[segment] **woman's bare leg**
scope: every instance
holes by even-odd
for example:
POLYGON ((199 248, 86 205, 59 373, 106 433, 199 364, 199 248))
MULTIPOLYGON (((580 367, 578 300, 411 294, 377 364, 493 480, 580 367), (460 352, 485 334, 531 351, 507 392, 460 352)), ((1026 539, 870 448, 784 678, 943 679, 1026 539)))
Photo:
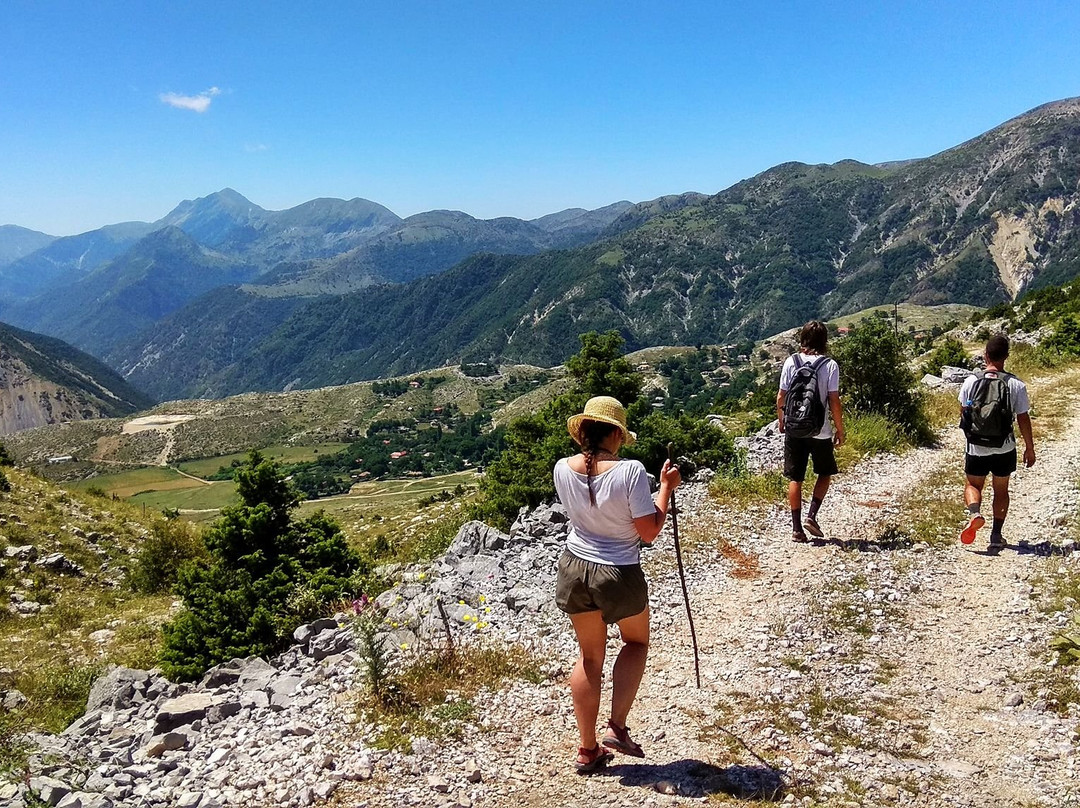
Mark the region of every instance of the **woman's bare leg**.
POLYGON ((649 607, 640 613, 617 622, 624 644, 614 664, 612 677, 613 685, 611 719, 618 727, 625 727, 627 717, 635 699, 644 673, 649 643, 649 607))
POLYGON ((607 637, 607 626, 603 621, 600 610, 569 615, 579 643, 580 654, 571 674, 570 681, 575 717, 579 731, 581 748, 592 749, 597 746, 596 727, 601 694, 601 684, 607 637))

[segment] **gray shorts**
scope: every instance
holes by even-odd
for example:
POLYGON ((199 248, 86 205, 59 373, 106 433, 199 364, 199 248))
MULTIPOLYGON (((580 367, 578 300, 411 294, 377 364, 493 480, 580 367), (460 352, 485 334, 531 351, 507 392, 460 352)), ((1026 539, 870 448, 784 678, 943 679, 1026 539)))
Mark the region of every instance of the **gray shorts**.
POLYGON ((559 559, 556 593, 556 604, 564 613, 573 614, 600 610, 603 621, 609 625, 643 612, 648 604, 648 589, 646 580, 640 564, 626 565, 607 565, 583 560, 566 550, 559 559))

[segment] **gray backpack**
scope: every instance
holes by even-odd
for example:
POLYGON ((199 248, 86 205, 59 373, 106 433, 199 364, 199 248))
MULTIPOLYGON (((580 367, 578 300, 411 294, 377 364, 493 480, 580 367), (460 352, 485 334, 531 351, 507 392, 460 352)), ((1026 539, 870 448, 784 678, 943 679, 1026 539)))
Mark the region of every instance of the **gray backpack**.
POLYGON ((978 372, 969 400, 965 401, 960 426, 966 434, 969 443, 987 447, 1000 448, 1013 433, 1012 428, 1014 417, 1009 385, 1010 374, 1003 371, 978 372))

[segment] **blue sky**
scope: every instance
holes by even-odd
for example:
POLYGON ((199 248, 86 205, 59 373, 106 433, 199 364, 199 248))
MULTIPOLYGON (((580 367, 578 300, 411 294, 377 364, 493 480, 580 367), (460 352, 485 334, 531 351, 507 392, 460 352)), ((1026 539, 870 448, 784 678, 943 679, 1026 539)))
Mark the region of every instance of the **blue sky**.
POLYGON ((447 207, 485 218, 506 215, 531 218, 568 207, 594 208, 622 199, 639 201, 690 190, 712 193, 781 162, 887 161, 935 154, 1047 101, 1080 95, 1080 3, 1072 2, 656 2, 246 2, 62 2, 7 0, 0 4, 0 221, 65 236, 123 220, 157 220, 180 201, 232 187, 266 209, 284 209, 316 197, 369 198, 403 215, 447 207))

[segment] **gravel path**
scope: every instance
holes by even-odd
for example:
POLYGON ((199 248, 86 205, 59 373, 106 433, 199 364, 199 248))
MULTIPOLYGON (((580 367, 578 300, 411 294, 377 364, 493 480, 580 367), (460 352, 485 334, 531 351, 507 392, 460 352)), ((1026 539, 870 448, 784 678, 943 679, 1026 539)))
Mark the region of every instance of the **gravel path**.
MULTIPOLYGON (((550 807, 693 805, 722 794, 811 806, 1080 806, 1078 712, 1062 718, 1047 709, 1048 639, 1064 616, 1041 613, 1031 593, 1041 578, 1080 570, 1076 556, 1060 552, 1070 533, 1062 515, 1076 512, 1080 471, 1080 431, 1070 428, 1039 445, 1036 467, 1018 472, 1006 534, 1012 546, 996 557, 985 553, 985 534, 968 548, 949 540, 933 547, 904 536, 902 519, 943 486, 956 502, 955 530, 960 527, 962 446, 955 430, 936 447, 870 459, 836 480, 820 516, 831 540, 807 545, 791 544, 787 514, 778 507, 719 507, 700 484, 680 488, 680 528, 700 649, 702 688, 695 687, 693 657, 670 536, 662 537, 645 561, 652 592, 653 638, 648 669, 629 724, 648 754, 644 761, 620 756, 596 776, 580 777, 571 768, 577 738, 565 675, 574 661, 571 630, 549 640, 550 653, 563 675, 538 686, 518 682, 481 700, 482 718, 463 740, 437 746, 421 744, 413 756, 386 755, 372 780, 338 796, 342 805, 523 806, 550 807)), ((619 647, 613 638, 607 666, 619 647)))

